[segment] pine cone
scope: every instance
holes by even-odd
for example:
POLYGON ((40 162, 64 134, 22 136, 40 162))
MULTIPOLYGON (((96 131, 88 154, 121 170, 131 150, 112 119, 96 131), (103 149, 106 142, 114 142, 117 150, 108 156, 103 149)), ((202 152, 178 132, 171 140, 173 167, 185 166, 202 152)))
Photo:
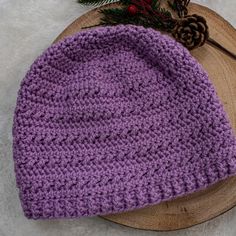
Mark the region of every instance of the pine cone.
POLYGON ((195 15, 189 15, 185 17, 178 21, 177 22, 175 27, 172 32, 173 37, 179 42, 181 43, 190 50, 198 47, 202 46, 209 37, 209 33, 207 24, 205 19, 202 17, 198 15, 194 14, 195 15))

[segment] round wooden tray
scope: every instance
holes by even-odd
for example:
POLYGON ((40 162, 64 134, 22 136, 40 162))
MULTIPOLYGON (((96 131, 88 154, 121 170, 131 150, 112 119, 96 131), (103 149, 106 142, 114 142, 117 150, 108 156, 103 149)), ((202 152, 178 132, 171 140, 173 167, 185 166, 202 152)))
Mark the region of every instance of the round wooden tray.
MULTIPOLYGON (((221 214, 236 205, 236 177, 231 177, 212 186, 207 189, 190 195, 149 207, 128 212, 103 216, 106 219, 124 225, 140 229, 159 230, 172 230, 184 228, 192 226, 208 220, 221 214)), ((194 57, 202 64, 207 71, 215 87, 229 117, 232 125, 236 131, 236 62, 217 49, 205 44, 204 46, 191 52, 194 57)), ((236 31, 232 26, 221 17, 211 10, 205 7, 192 3, 189 7, 189 12, 198 14, 204 16, 207 20, 210 30, 210 36, 217 41, 233 52, 236 52, 236 31)), ((58 41, 69 35, 76 33, 82 28, 98 24, 100 15, 97 8, 80 17, 70 25, 58 36, 54 42, 58 41)), ((117 4, 110 4, 102 7, 113 7, 117 4)))

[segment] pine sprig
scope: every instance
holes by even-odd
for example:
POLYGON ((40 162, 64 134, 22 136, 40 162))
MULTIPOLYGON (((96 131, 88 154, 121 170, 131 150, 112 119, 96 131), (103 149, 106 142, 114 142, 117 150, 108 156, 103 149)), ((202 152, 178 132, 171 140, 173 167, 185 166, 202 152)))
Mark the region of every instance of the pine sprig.
POLYGON ((120 0, 77 0, 78 3, 85 5, 91 5, 95 6, 102 5, 115 2, 117 2, 120 0))
POLYGON ((180 18, 181 18, 187 15, 188 14, 188 10, 187 8, 190 1, 191 0, 173 0, 171 1, 169 0, 167 1, 170 8, 174 11, 176 11, 179 17, 180 18))
MULTIPOLYGON (((135 15, 130 15, 126 7, 120 8, 105 9, 101 10, 102 16, 100 21, 102 25, 111 25, 124 24, 128 24, 141 25, 145 27, 150 27, 155 28, 169 32, 170 31, 174 28, 176 22, 171 16, 170 12, 157 6, 156 6, 158 10, 155 14, 155 16, 151 11, 151 14, 141 7, 139 9, 141 10, 134 16, 135 15)), ((148 10, 152 11, 152 8, 148 10)))
POLYGON ((79 4, 88 5, 96 5, 94 6, 106 4, 108 3, 119 2, 121 7, 116 8, 112 8, 100 10, 101 15, 100 24, 103 25, 131 24, 140 25, 146 27, 150 27, 158 29, 169 32, 175 27, 176 21, 171 14, 167 9, 161 8, 160 4, 160 0, 77 0, 79 4), (134 10, 135 14, 128 11, 131 6, 134 10))
MULTIPOLYGON (((96 6, 103 5, 111 3, 119 2, 120 4, 124 5, 128 6, 127 5, 131 4, 132 0, 77 0, 77 2, 83 5, 91 5, 96 6)), ((157 1, 159 0, 155 0, 153 1, 157 1)))
POLYGON ((103 15, 101 19, 101 23, 105 25, 110 25, 125 24, 129 24, 144 25, 144 26, 148 23, 141 18, 134 17, 130 15, 126 9, 122 9, 117 8, 113 9, 104 9, 100 11, 103 15))

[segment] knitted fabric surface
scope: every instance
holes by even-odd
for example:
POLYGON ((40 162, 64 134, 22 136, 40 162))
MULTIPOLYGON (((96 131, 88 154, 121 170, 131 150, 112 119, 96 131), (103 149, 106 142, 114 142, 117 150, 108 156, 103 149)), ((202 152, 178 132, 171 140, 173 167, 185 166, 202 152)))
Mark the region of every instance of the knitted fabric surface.
POLYGON ((197 191, 236 173, 236 144, 235 137, 228 118, 208 76, 201 66, 184 47, 169 37, 165 36, 154 30, 136 26, 120 26, 103 27, 82 31, 51 46, 34 62, 21 84, 15 111, 13 134, 13 142, 16 178, 24 213, 29 218, 69 218, 121 212, 155 204, 197 191))

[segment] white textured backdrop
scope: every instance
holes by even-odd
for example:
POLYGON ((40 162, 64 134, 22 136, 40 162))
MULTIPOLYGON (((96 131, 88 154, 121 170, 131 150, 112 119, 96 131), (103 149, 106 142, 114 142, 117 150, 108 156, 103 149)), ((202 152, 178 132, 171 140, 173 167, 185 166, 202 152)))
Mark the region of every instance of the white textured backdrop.
MULTIPOLYGON (((67 25, 89 9, 76 3, 76 0, 0 0, 0 236, 83 236, 89 235, 94 236, 122 236, 127 235, 132 236, 154 235, 158 236, 162 235, 167 236, 236 236, 236 208, 212 220, 188 229, 171 232, 153 232, 137 230, 125 227, 109 222, 97 217, 72 220, 35 221, 26 219, 23 215, 18 197, 17 190, 15 186, 15 178, 13 168, 12 152, 11 148, 12 142, 11 132, 12 126, 12 118, 19 84, 34 59, 46 48, 47 48, 56 37, 67 25)), ((194 2, 201 3, 213 9, 227 19, 236 28, 236 0, 198 0, 194 2)))

